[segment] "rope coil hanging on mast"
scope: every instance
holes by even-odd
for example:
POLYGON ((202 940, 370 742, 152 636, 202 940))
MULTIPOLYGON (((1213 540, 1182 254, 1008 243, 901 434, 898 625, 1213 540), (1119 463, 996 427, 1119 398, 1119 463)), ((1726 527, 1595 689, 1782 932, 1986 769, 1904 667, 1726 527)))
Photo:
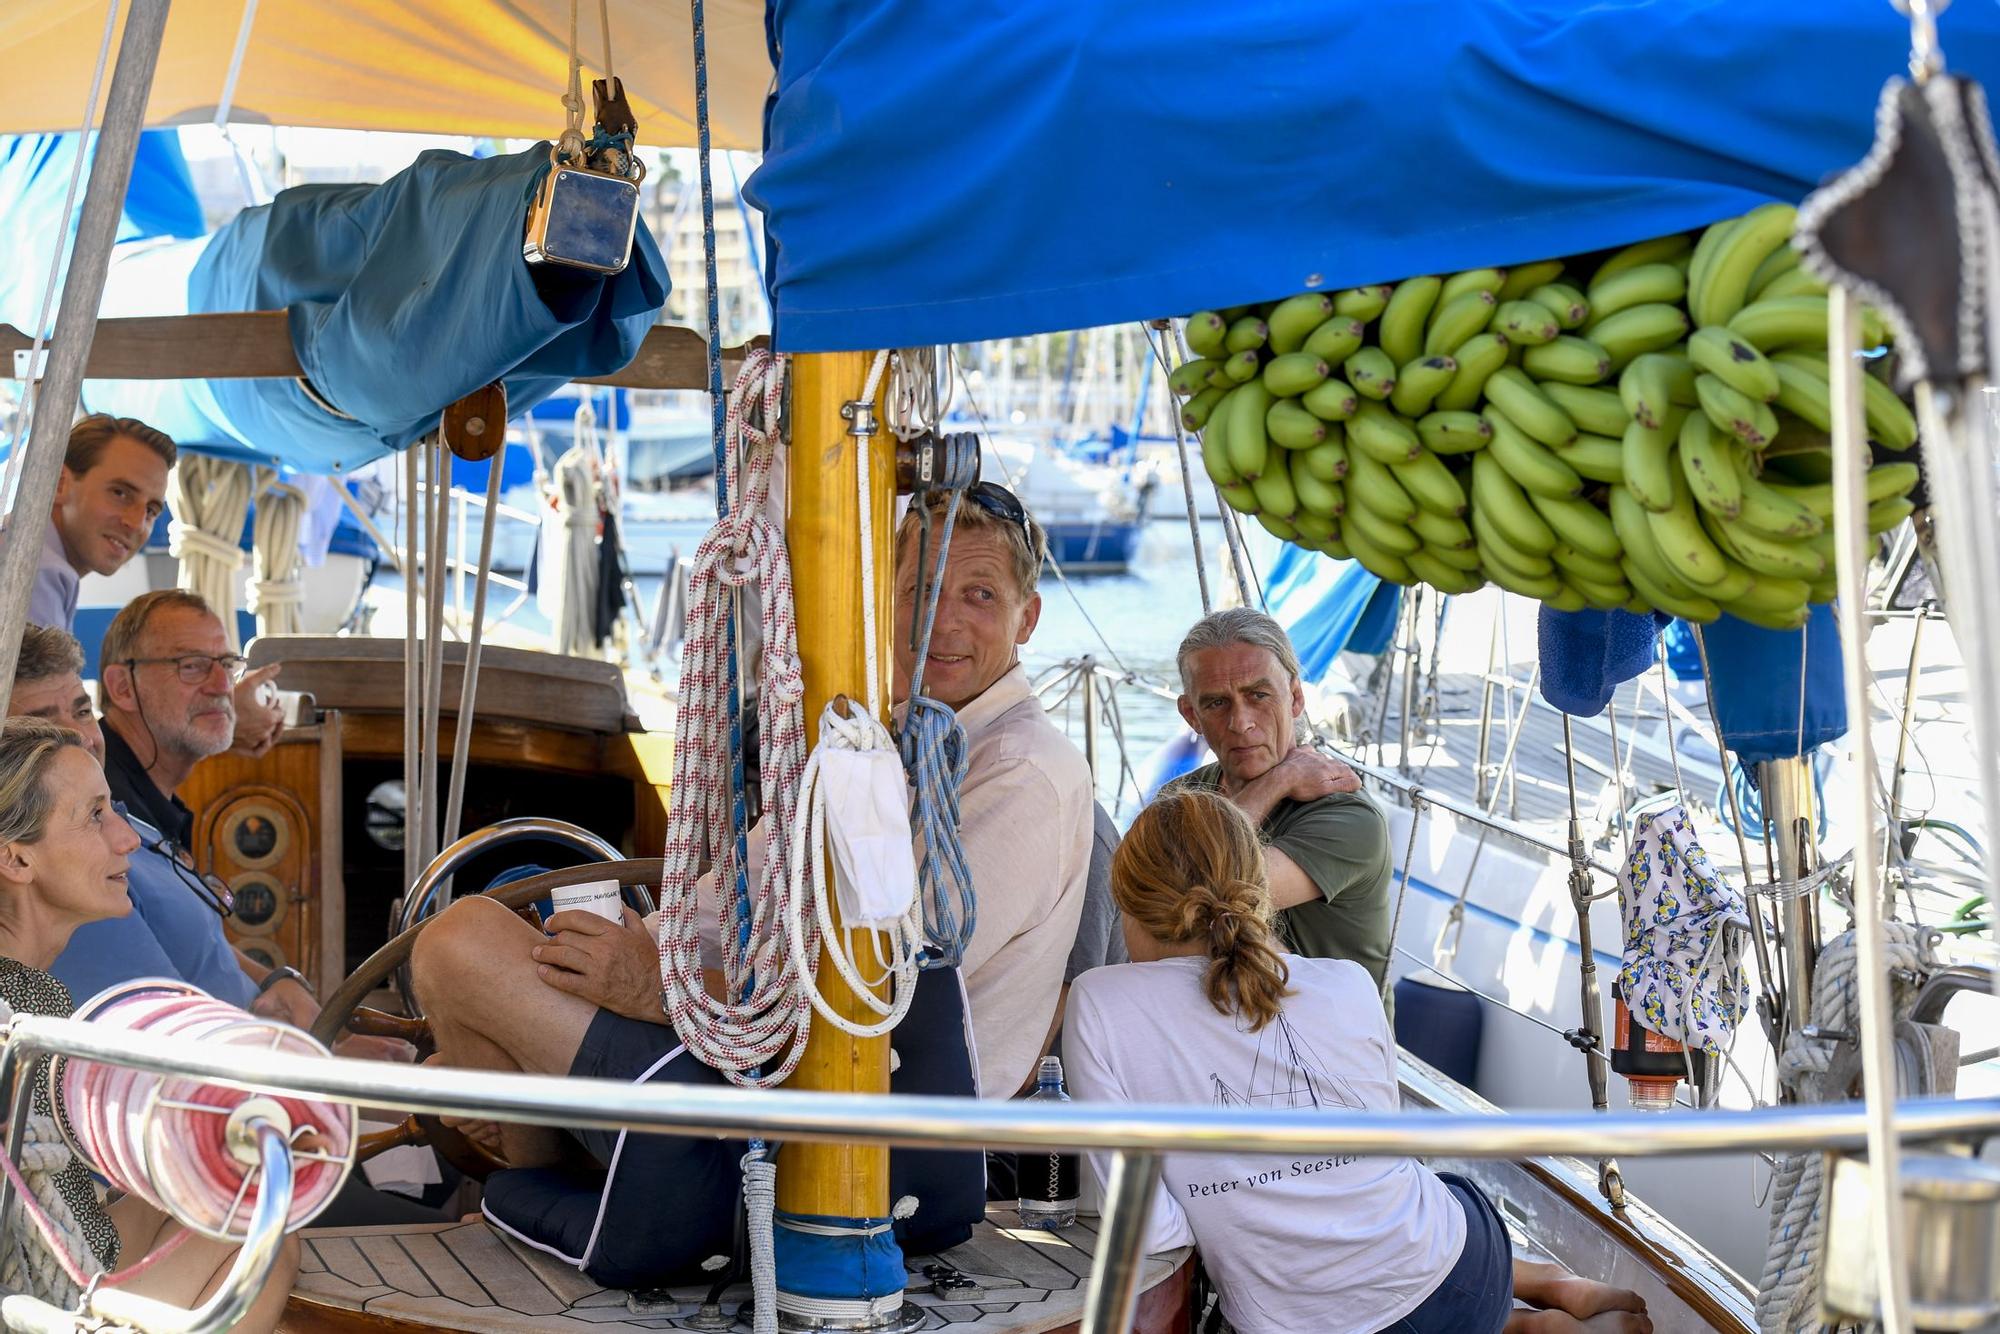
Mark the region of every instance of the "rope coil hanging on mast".
POLYGON ((758 348, 747 355, 727 404, 726 437, 746 447, 740 494, 737 449, 725 448, 722 494, 738 498, 699 545, 692 568, 679 735, 674 757, 674 799, 666 842, 659 939, 665 1010, 677 1033, 697 1057, 741 1086, 772 1087, 788 1078, 802 1057, 813 1010, 808 998, 817 967, 818 925, 806 926, 803 957, 787 960, 784 933, 793 885, 788 837, 798 821, 797 801, 806 760, 802 704, 803 691, 788 552, 781 531, 765 512, 784 385, 785 359, 758 348), (764 808, 769 821, 756 890, 749 890, 731 600, 749 585, 762 593, 758 707, 764 808), (696 882, 705 866, 712 868, 718 892, 722 962, 728 1002, 709 996, 702 979, 696 882))

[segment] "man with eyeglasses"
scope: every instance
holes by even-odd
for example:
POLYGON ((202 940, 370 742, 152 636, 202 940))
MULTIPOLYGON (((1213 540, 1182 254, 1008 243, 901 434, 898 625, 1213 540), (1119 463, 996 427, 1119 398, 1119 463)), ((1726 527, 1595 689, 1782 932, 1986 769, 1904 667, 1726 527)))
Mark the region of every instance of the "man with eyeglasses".
POLYGON ((202 597, 171 588, 140 595, 119 612, 105 632, 100 657, 100 695, 105 737, 105 769, 112 796, 184 847, 192 837, 194 816, 176 793, 200 761, 230 749, 237 721, 233 689, 244 676, 245 660, 229 648, 221 622, 202 597))

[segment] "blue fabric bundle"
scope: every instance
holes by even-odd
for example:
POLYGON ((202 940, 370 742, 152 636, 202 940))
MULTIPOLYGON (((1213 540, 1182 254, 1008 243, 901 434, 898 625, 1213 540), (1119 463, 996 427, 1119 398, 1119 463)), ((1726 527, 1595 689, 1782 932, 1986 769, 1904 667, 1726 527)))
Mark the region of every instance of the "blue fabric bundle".
POLYGON ((544 143, 517 154, 478 159, 435 149, 381 185, 314 185, 285 190, 268 206, 244 211, 213 238, 188 277, 189 311, 288 309, 292 346, 314 391, 349 421, 330 413, 298 382, 255 380, 211 381, 208 386, 231 435, 308 473, 353 466, 407 446, 434 427, 444 406, 498 378, 506 384, 510 414, 518 415, 573 378, 609 373, 631 360, 666 299, 669 276, 647 230, 639 228, 628 267, 615 277, 524 263, 521 250, 526 208, 550 162, 544 143))
POLYGON ((1832 604, 1814 605, 1805 631, 1770 631, 1726 615, 1704 629, 1719 725, 1726 743, 1743 765, 1802 755, 1845 734, 1848 724, 1838 634, 1832 604))
MULTIPOLYGON (((120 248, 99 314, 107 317, 285 309, 304 379, 86 381, 85 408, 143 418, 199 452, 279 463, 316 475, 349 469, 407 446, 434 427, 444 406, 497 379, 506 385, 510 414, 519 415, 572 379, 607 374, 629 363, 665 302, 669 281, 662 255, 641 225, 626 270, 612 276, 524 262, 522 244, 527 207, 549 165, 548 144, 485 159, 431 150, 382 185, 309 185, 283 191, 270 204, 244 210, 211 237, 120 248)), ((0 320, 26 327, 35 321, 75 136, 0 141, 0 237, 0 255, 17 259, 12 269, 0 262, 0 320)), ((175 233, 200 220, 176 144, 147 135, 120 239, 175 233)))
POLYGON ((1562 712, 1578 717, 1593 716, 1604 710, 1618 685, 1643 673, 1654 662, 1656 637, 1669 618, 1658 612, 1641 615, 1621 610, 1560 611, 1544 605, 1539 608, 1538 637, 1541 693, 1547 702, 1562 712))

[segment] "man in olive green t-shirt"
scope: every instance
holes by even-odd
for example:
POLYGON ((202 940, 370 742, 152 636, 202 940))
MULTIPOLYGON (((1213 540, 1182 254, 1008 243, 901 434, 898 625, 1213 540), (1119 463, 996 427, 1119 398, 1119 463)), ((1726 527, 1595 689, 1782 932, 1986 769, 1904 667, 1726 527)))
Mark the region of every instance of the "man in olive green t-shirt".
POLYGON ((1304 700, 1296 656, 1284 629, 1269 616, 1244 607, 1208 615, 1188 633, 1177 656, 1184 691, 1177 704, 1184 720, 1203 736, 1218 760, 1179 779, 1174 786, 1218 790, 1247 814, 1264 837, 1278 931, 1290 950, 1303 955, 1348 959, 1365 966, 1380 984, 1389 960, 1391 859, 1385 816, 1365 794, 1351 768, 1299 742, 1304 700))

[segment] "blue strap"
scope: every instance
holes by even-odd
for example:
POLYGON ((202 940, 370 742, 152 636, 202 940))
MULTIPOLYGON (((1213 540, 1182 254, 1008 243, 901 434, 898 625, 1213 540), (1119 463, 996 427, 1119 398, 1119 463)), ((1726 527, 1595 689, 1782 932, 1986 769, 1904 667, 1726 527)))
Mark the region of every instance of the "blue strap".
POLYGON ((962 489, 948 491, 950 497, 924 607, 912 671, 911 690, 898 746, 915 795, 910 819, 924 846, 918 862, 919 887, 925 901, 925 968, 958 967, 976 923, 976 897, 960 836, 959 795, 968 766, 966 735, 952 708, 921 693, 922 679, 962 489))
MULTIPOLYGON (((718 521, 729 517, 730 509, 727 478, 727 417, 722 365, 714 198, 711 165, 711 140, 703 0, 692 0, 691 16, 706 291, 706 350, 718 521)), ((725 676, 725 711, 731 766, 731 829, 735 847, 736 882, 734 903, 740 947, 747 948, 751 929, 747 867, 747 817, 734 601, 727 628, 728 646, 725 676)))

